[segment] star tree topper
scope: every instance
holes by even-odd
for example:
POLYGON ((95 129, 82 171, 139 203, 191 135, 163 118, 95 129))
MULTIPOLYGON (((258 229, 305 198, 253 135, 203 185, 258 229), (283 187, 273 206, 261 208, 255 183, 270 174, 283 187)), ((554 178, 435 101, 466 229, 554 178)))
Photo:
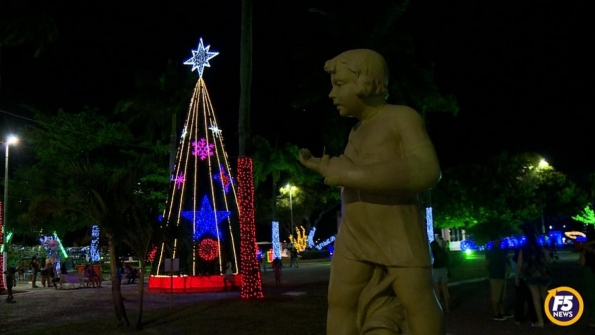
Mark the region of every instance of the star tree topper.
POLYGON ((219 235, 217 228, 218 224, 227 218, 231 215, 231 211, 213 211, 207 195, 205 195, 203 199, 200 211, 182 211, 181 213, 182 217, 194 222, 195 228, 194 238, 197 240, 208 234, 215 238, 224 239, 219 229, 219 235))
POLYGON ((205 66, 210 67, 209 60, 219 54, 219 52, 209 52, 210 44, 205 48, 203 44, 202 37, 200 40, 197 50, 191 50, 193 55, 193 56, 182 64, 187 65, 192 65, 192 71, 197 70, 200 78, 202 78, 203 72, 205 66))

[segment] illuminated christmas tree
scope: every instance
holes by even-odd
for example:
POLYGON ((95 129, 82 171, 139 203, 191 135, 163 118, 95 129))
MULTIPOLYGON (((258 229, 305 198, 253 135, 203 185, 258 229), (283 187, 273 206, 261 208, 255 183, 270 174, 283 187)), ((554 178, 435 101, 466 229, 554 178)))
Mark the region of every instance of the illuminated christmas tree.
MULTIPOLYGON (((205 47, 201 38, 197 50, 192 50, 193 56, 183 64, 192 65, 192 71, 197 70, 199 77, 195 87, 177 149, 176 162, 171 178, 170 190, 163 220, 165 226, 172 225, 182 228, 186 228, 191 239, 192 251, 182 251, 176 246, 181 245, 176 239, 173 250, 162 245, 156 258, 158 276, 170 270, 163 268, 164 258, 181 258, 180 267, 186 267, 186 273, 190 276, 218 276, 224 273, 226 261, 231 261, 233 274, 238 274, 239 262, 233 227, 237 227, 239 215, 235 181, 224 146, 222 132, 218 127, 218 123, 205 82, 202 76, 204 67, 210 67, 209 60, 219 53, 209 51, 210 46, 205 47)), ((149 288, 158 284, 154 280, 152 286, 150 281, 149 288)), ((196 290, 202 289, 195 286, 196 290)))

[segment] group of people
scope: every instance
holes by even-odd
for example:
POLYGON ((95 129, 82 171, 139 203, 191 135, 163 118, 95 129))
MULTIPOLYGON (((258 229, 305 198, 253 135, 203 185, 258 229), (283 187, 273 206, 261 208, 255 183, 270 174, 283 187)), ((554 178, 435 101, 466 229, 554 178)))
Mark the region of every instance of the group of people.
POLYGON ((135 280, 139 278, 140 271, 139 269, 134 267, 127 263, 123 264, 122 263, 121 261, 118 261, 117 266, 117 275, 120 281, 120 283, 128 284, 132 284, 136 281, 135 280))
MULTIPOLYGON (((552 280, 552 271, 550 265, 554 261, 549 250, 538 243, 537 235, 532 225, 526 225, 522 227, 526 237, 525 244, 514 249, 513 253, 509 256, 509 249, 501 247, 502 239, 499 235, 493 235, 490 239, 493 246, 486 252, 485 261, 485 268, 488 274, 490 286, 490 296, 493 320, 503 321, 513 317, 516 324, 520 324, 529 319, 532 327, 540 328, 544 327, 545 319, 544 305, 552 280), (514 299, 507 299, 507 280, 509 273, 514 276, 514 299)), ((583 269, 583 279, 585 296, 583 298, 589 310, 590 326, 595 328, 595 233, 591 230, 588 236, 588 242, 581 244, 579 262, 583 269)), ((430 243, 433 260, 433 279, 436 296, 446 314, 450 313, 450 298, 448 288, 448 255, 441 240, 435 240, 430 243)))
MULTIPOLYGON (((32 288, 38 288, 37 283, 37 277, 41 276, 41 285, 44 287, 55 287, 57 290, 59 285, 63 287, 63 284, 67 282, 66 276, 68 273, 66 266, 62 263, 58 270, 50 258, 42 258, 40 261, 37 256, 33 256, 29 264, 29 269, 32 276, 32 288)), ((81 271, 80 275, 84 277, 84 281, 88 286, 97 287, 102 287, 102 279, 93 266, 87 263, 81 271)), ((139 269, 133 267, 129 264, 119 265, 118 270, 121 282, 128 284, 134 283, 139 277, 139 269)))
MULTIPOLYGON (((537 244, 537 236, 528 234, 527 243, 524 247, 514 249, 514 255, 511 260, 506 249, 501 248, 502 238, 494 234, 490 239, 492 246, 486 253, 484 265, 487 272, 490 285, 490 293, 491 307, 493 314, 493 320, 502 321, 515 317, 515 322, 520 324, 524 319, 525 303, 529 306, 529 315, 534 327, 543 327, 543 316, 539 317, 535 312, 535 305, 543 306, 543 300, 547 294, 547 288, 551 281, 546 265, 551 263, 547 250, 537 244), (516 304, 514 313, 506 309, 506 280, 510 269, 515 275, 515 300, 516 304), (523 250, 525 250, 525 258, 523 263, 523 250), (529 279, 529 286, 525 279, 529 279)), ((450 297, 448 289, 448 273, 447 269, 449 264, 448 254, 443 240, 435 240, 430 243, 433 259, 433 278, 436 295, 441 303, 446 314, 450 313, 450 297)))
MULTIPOLYGON (((32 288, 38 288, 37 283, 37 276, 40 275, 41 283, 42 287, 53 287, 57 290, 59 285, 62 289, 67 282, 68 282, 66 277, 68 272, 65 262, 61 262, 59 267, 57 267, 58 262, 54 262, 49 258, 42 258, 40 261, 37 256, 33 256, 29 264, 29 269, 32 276, 32 288)), ((87 286, 91 285, 94 287, 101 287, 101 276, 95 271, 93 267, 88 264, 86 264, 82 270, 80 275, 84 277, 85 282, 87 286)))
MULTIPOLYGON (((37 256, 33 256, 29 264, 29 270, 32 275, 32 288, 37 288, 37 278, 39 274, 40 278, 42 287, 56 287, 55 283, 59 283, 62 275, 61 273, 56 277, 56 264, 49 258, 42 258, 40 261, 37 256)), ((62 268, 67 269, 64 267, 60 267, 62 268)))
MULTIPOLYGON (((494 320, 503 320, 513 316, 516 324, 520 324, 527 319, 531 322, 531 327, 544 328, 545 316, 544 304, 552 281, 552 270, 550 266, 556 258, 552 258, 552 253, 546 247, 539 244, 536 233, 532 225, 522 227, 526 237, 526 243, 521 247, 515 249, 512 258, 508 260, 506 250, 500 247, 501 240, 498 236, 493 238, 493 246, 486 256, 486 265, 489 269, 492 294, 492 304, 494 315, 494 320), (506 294, 505 289, 506 266, 510 266, 515 279, 514 313, 509 315, 505 312, 506 294)), ((590 319, 590 326, 595 328, 595 235, 590 228, 588 236, 588 242, 582 245, 579 259, 579 263, 583 267, 585 302, 591 309, 588 314, 590 319)))
POLYGON ((99 288, 103 286, 101 285, 102 279, 100 275, 95 271, 94 267, 89 264, 86 264, 83 269, 82 273, 85 278, 85 282, 87 286, 92 285, 95 289, 95 287, 99 288))

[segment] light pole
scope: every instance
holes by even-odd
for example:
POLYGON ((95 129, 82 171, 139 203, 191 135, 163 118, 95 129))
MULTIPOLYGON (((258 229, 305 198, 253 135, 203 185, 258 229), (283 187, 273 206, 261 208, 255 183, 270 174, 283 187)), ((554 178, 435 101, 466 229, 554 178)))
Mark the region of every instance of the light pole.
POLYGON ((4 283, 6 283, 6 278, 5 273, 7 269, 8 258, 7 260, 7 246, 6 233, 5 235, 7 224, 6 216, 7 210, 8 184, 8 177, 9 155, 9 145, 18 143, 18 139, 15 135, 10 135, 5 142, 5 170, 4 187, 3 210, 3 216, 2 235, 4 239, 3 244, 3 255, 2 274, 4 277, 4 283))
POLYGON ((288 183, 286 186, 281 188, 281 191, 284 193, 289 193, 290 205, 290 210, 291 230, 291 234, 293 234, 293 219, 292 200, 292 193, 296 191, 298 187, 294 186, 293 186, 288 183))
MULTIPOLYGON (((547 170, 552 168, 549 164, 545 159, 541 159, 536 169, 539 173, 539 171, 547 170)), ((544 236, 546 235, 545 223, 544 216, 544 210, 543 205, 542 203, 541 212, 541 231, 544 236)))

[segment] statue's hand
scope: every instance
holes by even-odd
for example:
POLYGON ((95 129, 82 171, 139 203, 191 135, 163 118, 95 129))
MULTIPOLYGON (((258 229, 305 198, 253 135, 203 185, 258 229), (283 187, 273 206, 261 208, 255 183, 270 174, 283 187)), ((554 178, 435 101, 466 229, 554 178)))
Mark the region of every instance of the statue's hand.
POLYGON ((330 158, 327 154, 321 158, 314 157, 308 149, 301 149, 299 153, 299 159, 301 164, 310 169, 320 174, 324 175, 327 166, 330 158))

